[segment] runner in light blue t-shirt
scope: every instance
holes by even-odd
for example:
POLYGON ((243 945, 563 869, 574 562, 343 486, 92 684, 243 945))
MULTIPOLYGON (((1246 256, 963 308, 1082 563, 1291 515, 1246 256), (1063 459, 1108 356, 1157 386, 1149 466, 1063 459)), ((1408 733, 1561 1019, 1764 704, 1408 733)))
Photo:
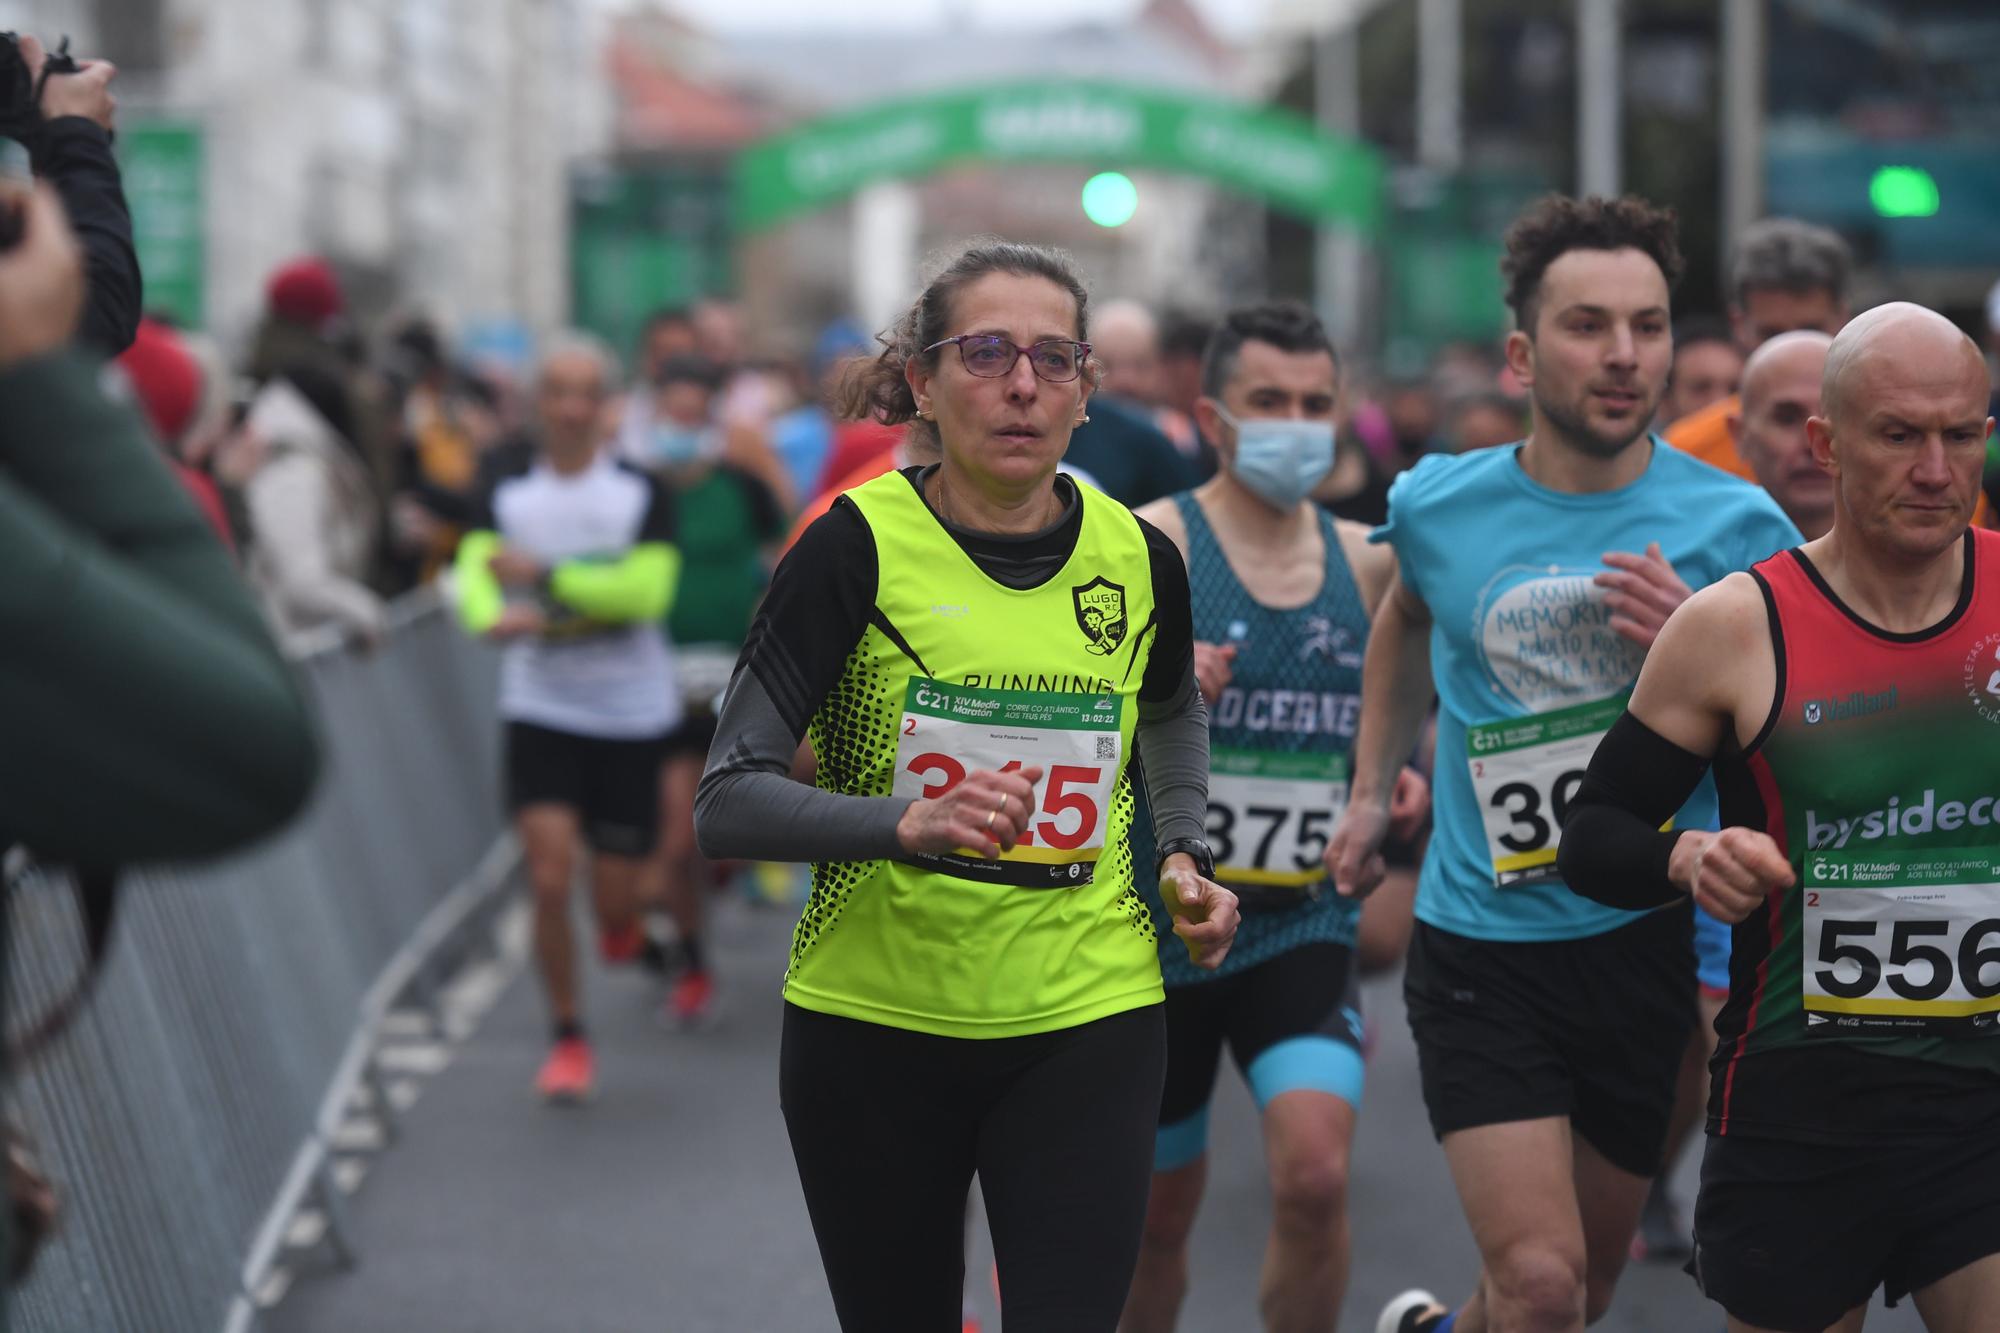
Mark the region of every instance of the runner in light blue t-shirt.
MULTIPOLYGON (((1388 520, 1375 535, 1395 550, 1399 570, 1371 626, 1348 806, 1333 841, 1334 877, 1342 893, 1366 893, 1381 876, 1389 789, 1433 698, 1439 701, 1433 837, 1420 880, 1404 986, 1425 1101, 1483 1258, 1472 1298, 1456 1311, 1415 1289, 1389 1302, 1376 1333, 1451 1333, 1453 1326, 1579 1329, 1605 1312, 1663 1149, 1677 1072, 1697 1013, 1690 907, 1681 903, 1649 913, 1619 912, 1571 895, 1554 871, 1561 823, 1598 740, 1616 719, 1659 627, 1690 592, 1799 541, 1798 532, 1764 494, 1673 449, 1646 431, 1664 391, 1672 352, 1668 293, 1681 268, 1673 216, 1641 201, 1546 197, 1509 228, 1502 267, 1518 328, 1505 342, 1510 371, 1530 392, 1531 432, 1522 444, 1422 461, 1391 488, 1388 520)), ((1676 818, 1713 826, 1714 792, 1700 794, 1676 818)))
MULTIPOLYGON (((1615 489, 1585 495, 1553 490, 1523 469, 1519 445, 1459 456, 1428 455, 1391 487, 1389 521, 1373 535, 1395 548, 1402 584, 1431 609, 1430 658, 1440 702, 1435 783, 1435 831, 1419 881, 1417 919, 1466 937, 1503 941, 1568 940, 1609 931, 1636 918, 1571 894, 1553 872, 1561 819, 1597 736, 1615 719, 1644 659, 1644 647, 1614 628, 1607 588, 1598 583, 1607 551, 1638 551, 1656 541, 1674 574, 1694 591, 1802 539, 1767 494, 1651 438, 1652 459, 1637 479, 1615 489)), ((1717 814, 1713 786, 1706 783, 1675 818, 1678 825, 1712 829, 1717 814)))

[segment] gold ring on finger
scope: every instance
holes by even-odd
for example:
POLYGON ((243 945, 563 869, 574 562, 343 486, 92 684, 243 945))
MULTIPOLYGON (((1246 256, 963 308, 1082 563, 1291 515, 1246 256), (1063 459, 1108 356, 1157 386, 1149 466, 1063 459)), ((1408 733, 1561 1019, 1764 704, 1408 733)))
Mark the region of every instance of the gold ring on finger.
POLYGON ((985 829, 990 832, 995 819, 999 813, 998 809, 990 811, 985 824, 985 829))

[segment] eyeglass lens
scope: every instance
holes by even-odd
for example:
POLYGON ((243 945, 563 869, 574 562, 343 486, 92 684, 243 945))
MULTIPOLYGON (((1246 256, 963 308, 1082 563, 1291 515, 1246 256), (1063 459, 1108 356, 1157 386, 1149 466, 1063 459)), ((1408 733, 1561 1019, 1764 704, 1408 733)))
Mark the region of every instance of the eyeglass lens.
POLYGON ((1047 381, 1062 382, 1075 378, 1078 372, 1079 356, 1076 344, 1066 341, 1047 341, 1022 349, 1003 337, 983 335, 966 338, 959 344, 965 367, 973 374, 984 377, 998 377, 1011 372, 1018 354, 1026 352, 1034 374, 1047 381))

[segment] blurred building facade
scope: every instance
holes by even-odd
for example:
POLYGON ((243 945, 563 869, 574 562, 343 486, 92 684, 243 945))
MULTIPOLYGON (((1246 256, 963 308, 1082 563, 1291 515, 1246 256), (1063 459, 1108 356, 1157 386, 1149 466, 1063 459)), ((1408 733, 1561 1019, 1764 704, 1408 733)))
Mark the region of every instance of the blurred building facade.
POLYGON ((149 294, 228 339, 240 336, 260 313, 264 278, 274 267, 301 253, 318 253, 336 264, 361 315, 418 305, 455 325, 516 319, 535 329, 559 326, 567 318, 568 168, 573 158, 598 150, 608 129, 609 100, 596 73, 604 23, 584 0, 16 0, 0 7, 0 22, 51 37, 67 31, 80 54, 101 53, 119 64, 120 144, 148 271, 149 294))
POLYGON ((754 336, 781 353, 827 319, 848 312, 877 328, 916 293, 924 258, 975 235, 992 234, 1064 246, 1076 255, 1096 293, 1208 307, 1237 298, 1264 275, 1262 206, 1191 177, 1133 171, 1141 204, 1128 224, 1106 229, 1086 219, 1078 190, 1098 167, 1054 163, 968 164, 917 180, 879 182, 824 210, 744 238, 727 232, 728 165, 734 153, 762 136, 877 102, 1034 81, 1131 86, 1176 93, 1257 100, 1257 70, 1210 30, 1185 0, 1152 0, 1128 21, 1015 33, 1002 28, 898 29, 886 17, 880 30, 741 35, 712 31, 662 10, 644 9, 615 21, 609 58, 618 100, 613 154, 580 174, 580 204, 587 218, 594 204, 631 217, 590 242, 598 254, 578 254, 577 280, 583 305, 603 308, 592 323, 623 338, 640 318, 630 280, 649 275, 656 306, 724 290, 743 299, 754 336), (645 233, 646 200, 632 197, 646 177, 683 181, 676 201, 656 190, 653 201, 734 247, 733 264, 645 233), (689 203, 688 193, 713 197, 713 208, 689 203))
POLYGON ((1988 0, 1780 0, 1768 14, 1769 92, 1766 113, 1766 208, 1821 220, 1848 235, 1869 278, 1863 297, 1914 299, 1946 311, 1969 325, 1979 318, 1982 296, 2000 275, 2000 29, 2000 5, 1988 0))
MULTIPOLYGON (((917 179, 884 181, 783 225, 739 235, 730 191, 737 155, 776 133, 883 102, 1036 80, 1126 87, 1281 106, 1376 145, 1393 161, 1388 223, 1345 289, 1368 313, 1345 326, 1358 343, 1417 360, 1456 340, 1488 338, 1505 324, 1494 270, 1500 230, 1540 190, 1578 188, 1587 0, 1267 0, 1262 21, 1220 38, 1187 0, 1147 0, 1128 19, 1017 33, 1003 25, 875 28, 746 35, 704 26, 699 5, 602 0, 0 0, 0 25, 73 39, 121 64, 122 141, 152 299, 232 337, 256 317, 264 274, 291 255, 316 250, 340 265, 364 314, 394 303, 426 305, 454 325, 509 317, 546 329, 577 313, 624 345, 647 311, 717 293, 741 296, 766 349, 788 353, 827 317, 852 312, 878 326, 916 289, 922 257, 976 234, 995 233, 1067 245, 1099 293, 1207 308, 1267 293, 1326 296, 1329 253, 1322 229, 1196 177, 1134 171, 1140 208, 1122 228, 1096 227, 1077 204, 1088 164, 964 164, 917 179), (1440 13, 1454 49, 1440 60, 1440 13)), ((1677 207, 1690 263, 1682 310, 1718 308, 1730 230, 1731 154, 1752 153, 1750 212, 1789 212, 1842 229, 1863 259, 1862 300, 1900 293, 1955 311, 2000 275, 2000 6, 1989 0, 1619 0, 1614 69, 1621 185, 1677 207), (1750 14, 1758 37, 1749 115, 1728 111, 1732 37, 1750 14)))
MULTIPOLYGON (((1745 219, 1771 214, 1798 216, 1840 230, 1860 259, 1856 296, 1863 305, 1894 296, 1926 302, 1972 325, 1981 296, 2000 273, 2000 53, 2000 6, 1989 0, 1618 0, 1612 83, 1618 184, 1677 209, 1689 268, 1676 307, 1688 313, 1721 309, 1731 234, 1745 219), (1732 104, 1732 64, 1744 77, 1732 104)), ((1415 360, 1444 343, 1504 324, 1495 272, 1500 231, 1523 202, 1544 190, 1576 191, 1582 182, 1581 129, 1590 116, 1584 16, 1589 0, 1274 0, 1290 32, 1344 30, 1354 34, 1359 131, 1399 163, 1391 198, 1392 222, 1377 265, 1385 342, 1415 360), (1425 88, 1440 67, 1457 73, 1450 89, 1425 88), (1439 13, 1455 50, 1440 53, 1439 13)), ((1316 105, 1315 67, 1299 41, 1275 97, 1301 110, 1316 105)), ((1310 241, 1277 226, 1272 239, 1273 265, 1296 272, 1310 257, 1310 241)))

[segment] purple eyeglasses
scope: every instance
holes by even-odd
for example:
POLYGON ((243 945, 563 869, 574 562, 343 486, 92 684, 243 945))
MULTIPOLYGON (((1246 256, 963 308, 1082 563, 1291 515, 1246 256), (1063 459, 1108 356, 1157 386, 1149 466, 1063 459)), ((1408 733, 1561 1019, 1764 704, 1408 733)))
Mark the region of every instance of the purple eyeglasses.
POLYGON ((1092 349, 1089 343, 1066 339, 1045 340, 1024 348, 999 335, 963 334, 941 340, 923 349, 925 354, 947 345, 958 346, 964 367, 974 376, 996 378, 1011 374, 1020 356, 1027 354, 1032 372, 1045 382, 1064 383, 1076 380, 1092 349))

